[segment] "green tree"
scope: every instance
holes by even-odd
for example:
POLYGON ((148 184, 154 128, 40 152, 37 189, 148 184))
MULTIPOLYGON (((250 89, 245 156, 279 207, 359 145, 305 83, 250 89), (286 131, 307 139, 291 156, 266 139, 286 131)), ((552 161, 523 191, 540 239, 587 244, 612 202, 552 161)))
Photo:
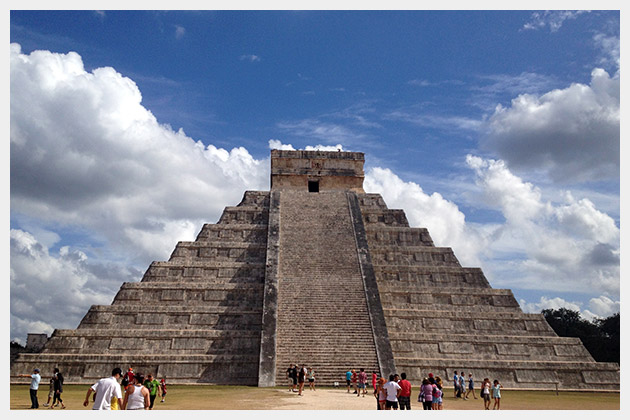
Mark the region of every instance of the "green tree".
POLYGON ((582 318, 579 312, 564 308, 558 309, 543 309, 542 313, 549 324, 558 335, 564 337, 576 337, 580 339, 586 348, 596 361, 601 362, 614 362, 619 363, 620 359, 620 330, 619 313, 604 319, 597 319, 591 322, 582 318))

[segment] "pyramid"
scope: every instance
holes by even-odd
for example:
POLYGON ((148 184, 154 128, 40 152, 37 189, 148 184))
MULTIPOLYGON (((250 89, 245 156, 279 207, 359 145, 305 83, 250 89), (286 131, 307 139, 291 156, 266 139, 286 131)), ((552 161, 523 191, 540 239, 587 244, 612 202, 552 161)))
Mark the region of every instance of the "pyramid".
POLYGON ((217 224, 205 224, 194 242, 178 242, 168 262, 152 262, 140 282, 123 283, 111 305, 93 305, 75 330, 55 330, 40 354, 21 354, 11 368, 11 379, 37 366, 45 372, 59 366, 69 382, 90 383, 108 374, 113 367, 134 367, 136 371, 151 372, 173 384, 202 383, 271 386, 286 384, 286 370, 290 363, 314 367, 319 385, 342 382, 349 367, 384 374, 404 371, 415 385, 430 372, 448 382, 454 370, 472 372, 476 378, 498 378, 506 388, 565 389, 619 389, 619 364, 595 362, 578 338, 558 337, 540 314, 523 313, 510 290, 492 288, 479 268, 461 267, 451 248, 435 247, 427 229, 410 227, 403 210, 388 209, 381 195, 364 193, 363 152, 271 151, 271 188, 269 192, 247 191, 238 206, 226 208, 217 224))

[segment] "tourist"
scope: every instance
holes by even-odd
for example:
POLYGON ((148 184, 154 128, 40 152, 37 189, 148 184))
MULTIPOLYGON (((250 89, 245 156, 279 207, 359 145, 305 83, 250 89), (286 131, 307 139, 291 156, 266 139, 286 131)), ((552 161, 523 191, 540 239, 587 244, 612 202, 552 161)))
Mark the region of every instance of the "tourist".
POLYGON ((501 385, 498 380, 494 379, 494 384, 492 390, 492 394, 494 401, 494 403, 493 410, 497 410, 500 409, 500 403, 501 395, 500 393, 501 385))
POLYGON ((160 379, 160 388, 162 397, 161 399, 161 403, 163 403, 165 402, 165 398, 167 391, 165 379, 164 377, 160 379))
POLYGON ((443 410, 443 400, 442 381, 440 377, 436 377, 434 381, 433 397, 432 408, 434 410, 443 410))
POLYGON ((350 393, 351 381, 352 377, 352 373, 351 369, 347 369, 349 370, 346 373, 346 374, 347 392, 350 393))
POLYGON ((459 391, 458 396, 463 399, 465 396, 465 379, 464 375, 465 375, 463 371, 460 372, 459 381, 459 391))
POLYGON ((63 393, 63 385, 64 379, 58 368, 54 368, 54 396, 52 404, 49 409, 52 409, 60 404, 62 409, 66 408, 61 398, 61 394, 63 393))
POLYGON ((367 375, 363 368, 360 368, 360 371, 358 375, 358 392, 357 397, 361 396, 362 394, 364 398, 367 391, 366 387, 367 385, 367 375))
POLYGON ((31 377, 31 382, 30 386, 29 391, 31 402, 31 409, 38 409, 39 405, 37 395, 38 390, 41 379, 40 372, 39 368, 35 368, 32 374, 21 374, 17 376, 22 377, 31 377))
POLYGON ((121 388, 118 381, 122 376, 122 370, 119 368, 113 368, 111 377, 103 378, 93 385, 89 387, 83 404, 86 408, 89 403, 89 397, 94 392, 95 394, 93 410, 111 410, 111 401, 113 397, 117 399, 118 406, 122 406, 122 397, 121 388))
POLYGON ((484 402, 484 406, 486 410, 489 410, 490 402, 490 383, 489 378, 484 378, 482 385, 481 396, 483 398, 484 402))
POLYGON ((351 374, 352 372, 351 380, 352 386, 354 389, 354 394, 358 394, 358 389, 357 384, 358 380, 358 376, 355 369, 352 369, 351 374))
POLYGON ((390 409, 398 410, 398 398, 400 394, 401 389, 399 385, 395 382, 395 378, 393 374, 389 376, 389 381, 384 385, 384 389, 386 393, 386 397, 385 408, 387 410, 392 410, 390 409))
POLYGON ((49 384, 49 390, 47 402, 42 406, 47 407, 50 405, 54 395, 54 372, 50 379, 49 384))
POLYGON ((474 382, 472 373, 469 373, 468 382, 468 390, 466 393, 465 397, 466 401, 468 399, 468 395, 472 392, 474 399, 477 399, 474 389, 474 382))
POLYGON ((311 367, 309 367, 308 376, 309 386, 311 390, 315 391, 315 372, 313 368, 311 367))
POLYGON ((154 406, 154 402, 159 392, 159 387, 160 389, 159 383, 156 379, 155 380, 150 372, 143 384, 149 391, 150 401, 149 410, 152 410, 154 406))
POLYGON ((377 382, 377 386, 374 393, 377 400, 377 410, 385 410, 386 398, 386 392, 384 388, 385 383, 386 383, 385 379, 381 377, 382 378, 379 378, 377 382))
POLYGON ((411 398, 411 392, 412 386, 410 382, 406 378, 406 373, 402 372, 400 376, 401 380, 397 382, 401 389, 400 394, 398 398, 400 406, 400 410, 411 410, 411 406, 410 402, 411 398))
POLYGON ((289 387, 289 391, 296 392, 295 388, 297 383, 294 379, 295 378, 297 373, 295 369, 294 364, 291 363, 288 368, 286 372, 286 378, 288 379, 289 387))
POLYGON ((299 369, 298 374, 298 396, 302 396, 302 393, 304 386, 306 372, 305 371, 305 367, 303 364, 303 367, 299 369))
POLYGON ((422 382, 420 394, 422 396, 423 410, 432 410, 433 396, 433 385, 429 382, 428 378, 424 378, 422 382))
POLYGON ((377 380, 378 380, 377 373, 378 372, 374 371, 372 373, 372 385, 375 393, 378 385, 377 380))
POLYGON ((149 389, 143 385, 144 377, 141 373, 134 374, 134 382, 127 387, 122 405, 122 410, 145 410, 150 409, 151 403, 149 389))
POLYGON ((134 372, 132 367, 129 367, 127 372, 124 374, 123 379, 121 384, 125 390, 128 386, 133 386, 134 382, 134 372))
POLYGON ((457 373, 457 371, 454 371, 453 381, 454 387, 454 398, 457 398, 459 389, 459 377, 457 373))

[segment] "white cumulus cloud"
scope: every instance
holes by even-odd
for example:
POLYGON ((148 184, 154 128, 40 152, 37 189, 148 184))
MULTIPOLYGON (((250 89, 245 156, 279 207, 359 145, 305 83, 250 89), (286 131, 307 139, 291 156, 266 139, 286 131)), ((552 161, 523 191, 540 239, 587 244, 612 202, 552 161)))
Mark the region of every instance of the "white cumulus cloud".
POLYGON ((564 89, 556 89, 542 95, 523 94, 512 100, 510 107, 498 106, 488 121, 488 131, 482 143, 485 148, 494 152, 514 169, 545 170, 554 180, 570 183, 596 179, 614 179, 619 177, 620 137, 620 78, 612 78, 603 69, 596 69, 592 72, 590 85, 575 83, 564 89))
POLYGON ((488 249, 495 254, 494 259, 502 255, 510 256, 512 262, 504 267, 493 263, 495 284, 524 288, 589 292, 595 287, 600 291, 615 295, 619 293, 619 248, 620 232, 613 219, 606 214, 596 209, 592 202, 585 198, 576 201, 569 191, 554 202, 543 200, 540 190, 533 185, 512 174, 504 161, 481 158, 469 155, 466 160, 470 168, 474 170, 481 200, 490 208, 500 211, 506 220, 494 233, 488 249))

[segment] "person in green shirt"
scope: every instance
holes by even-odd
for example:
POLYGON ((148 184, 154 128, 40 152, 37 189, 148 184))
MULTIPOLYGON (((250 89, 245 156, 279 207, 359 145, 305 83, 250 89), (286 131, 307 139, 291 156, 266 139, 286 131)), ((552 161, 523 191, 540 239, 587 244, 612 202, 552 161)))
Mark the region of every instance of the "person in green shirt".
POLYGON ((148 374, 146 379, 143 384, 149 391, 150 403, 149 410, 153 410, 154 402, 159 393, 160 386, 158 381, 154 378, 152 374, 148 374))

